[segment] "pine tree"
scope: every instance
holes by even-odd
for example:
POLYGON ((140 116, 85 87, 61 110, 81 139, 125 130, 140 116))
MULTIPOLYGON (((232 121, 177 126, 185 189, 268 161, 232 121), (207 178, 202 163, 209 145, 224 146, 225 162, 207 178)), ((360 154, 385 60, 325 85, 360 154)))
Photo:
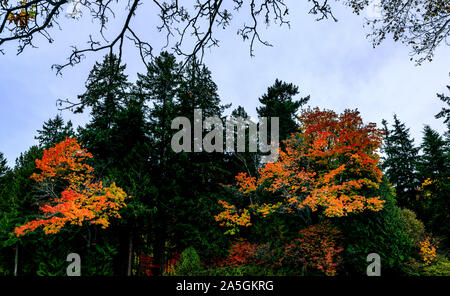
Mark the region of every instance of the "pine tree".
POLYGON ((40 243, 33 239, 29 240, 19 239, 13 234, 14 227, 27 221, 33 217, 37 208, 37 197, 34 189, 34 182, 30 179, 30 175, 36 171, 35 160, 42 156, 42 149, 36 146, 33 146, 17 158, 13 169, 7 171, 5 175, 0 178, 0 182, 3 182, 0 187, 0 256, 2 257, 6 255, 5 259, 9 262, 14 263, 16 256, 19 269, 13 270, 13 264, 8 265, 8 273, 12 275, 14 273, 21 274, 29 274, 38 267, 33 264, 33 258, 29 257, 24 258, 25 251, 36 250, 40 243), (6 252, 13 247, 17 249, 17 253, 6 252))
POLYGON ((0 219, 2 219, 2 215, 7 211, 9 202, 8 197, 10 193, 11 181, 9 174, 11 171, 7 164, 7 161, 2 152, 0 152, 0 209, 2 209, 2 211, 0 211, 0 219))
POLYGON ((448 144, 439 133, 433 130, 429 126, 425 126, 423 140, 421 147, 422 153, 419 164, 419 177, 422 184, 421 189, 423 193, 421 197, 423 208, 419 213, 422 219, 431 230, 436 233, 442 235, 448 239, 450 234, 450 218, 448 214, 450 211, 450 160, 448 150, 448 144))
POLYGON ((114 234, 109 237, 97 237, 97 241, 102 241, 104 245, 96 244, 100 247, 111 245, 118 250, 118 254, 114 258, 114 273, 120 275, 131 274, 132 254, 136 250, 132 242, 136 242, 139 246, 142 232, 137 233, 136 225, 141 224, 143 229, 148 225, 148 218, 152 212, 144 202, 149 193, 148 182, 148 166, 149 152, 147 134, 147 126, 145 118, 147 110, 143 100, 137 93, 133 93, 132 86, 125 73, 126 65, 121 65, 115 55, 106 55, 101 63, 96 63, 91 71, 86 83, 86 90, 83 94, 78 96, 79 101, 74 109, 75 113, 83 112, 87 107, 90 111, 91 119, 84 127, 78 129, 80 141, 87 150, 94 155, 94 166, 99 178, 106 182, 113 180, 131 196, 128 207, 120 212, 124 219, 114 222, 110 230, 114 234))
POLYGON ((182 81, 180 81, 180 87, 178 91, 178 111, 180 116, 184 116, 192 120, 194 109, 201 109, 203 117, 222 116, 223 111, 231 105, 220 105, 220 99, 218 93, 218 87, 212 79, 210 70, 204 65, 200 64, 198 60, 194 59, 184 67, 182 81))
POLYGON ((0 152, 0 178, 2 178, 6 173, 9 169, 7 165, 7 161, 2 152, 0 152))
MULTIPOLYGON (((275 83, 267 89, 267 92, 259 100, 262 106, 256 109, 259 117, 279 117, 279 139, 282 141, 290 137, 291 134, 298 131, 298 127, 297 118, 299 109, 309 101, 310 96, 304 97, 298 100, 294 99, 294 96, 298 95, 299 91, 298 87, 291 83, 287 83, 276 79, 275 83)), ((280 147, 284 147, 283 143, 280 147)), ((270 125, 270 120, 267 121, 270 125)), ((270 137, 270 131, 269 134, 269 139, 270 137)))
POLYGON ((176 131, 171 128, 172 120, 179 116, 187 117, 190 121, 193 129, 194 109, 201 109, 203 117, 215 116, 222 118, 222 111, 226 106, 221 106, 216 84, 212 80, 210 71, 204 66, 194 61, 190 63, 183 69, 172 54, 162 53, 148 68, 146 75, 138 74, 137 89, 146 102, 152 104, 148 113, 149 123, 149 144, 151 148, 149 170, 152 194, 147 201, 156 208, 156 212, 152 219, 150 234, 155 262, 160 267, 157 273, 161 274, 164 265, 171 253, 182 250, 190 246, 203 250, 202 254, 206 256, 222 251, 224 247, 219 247, 221 243, 221 234, 213 218, 217 205, 218 196, 221 189, 220 182, 226 172, 225 157, 223 153, 209 153, 205 151, 193 153, 184 152, 176 153, 172 150, 171 143, 172 137, 176 131))
MULTIPOLYGON (((230 162, 229 155, 219 152, 209 153, 202 148, 202 152, 186 153, 181 153, 176 156, 178 166, 182 167, 183 176, 179 176, 177 181, 184 189, 179 197, 171 200, 173 209, 177 209, 173 213, 179 223, 170 225, 169 230, 173 234, 170 239, 179 251, 191 246, 198 250, 202 250, 202 258, 210 258, 224 251, 226 242, 213 218, 214 214, 218 209, 217 201, 224 192, 223 188, 220 184, 226 182, 232 178, 230 171, 230 162)), ((217 85, 212 79, 210 70, 204 65, 193 59, 182 71, 182 79, 177 97, 176 108, 178 116, 187 117, 194 125, 194 109, 201 109, 203 120, 208 117, 217 117, 224 123, 224 111, 230 105, 221 105, 217 85)), ((203 135, 210 131, 203 126, 203 135)), ((194 143, 194 134, 190 142, 194 143)))
POLYGON ((168 231, 168 226, 172 220, 170 200, 181 195, 182 189, 177 182, 177 176, 181 173, 175 160, 176 156, 172 150, 170 145, 173 132, 171 128, 171 121, 177 116, 176 107, 176 100, 182 77, 180 72, 181 66, 176 60, 174 56, 165 51, 148 66, 146 75, 138 74, 138 79, 136 85, 146 102, 152 103, 148 116, 149 122, 149 132, 151 150, 150 159, 150 174, 153 193, 147 201, 157 209, 156 214, 152 221, 152 228, 150 232, 153 242, 153 251, 155 262, 159 267, 156 274, 162 274, 165 260, 169 232, 168 231))
POLYGON ((418 148, 414 147, 414 140, 410 137, 409 128, 406 128, 405 124, 400 122, 396 115, 394 115, 394 123, 392 131, 387 126, 387 122, 383 119, 383 124, 385 133, 384 140, 384 144, 382 148, 384 154, 382 167, 389 181, 394 187, 396 192, 396 196, 399 206, 414 208, 414 202, 416 198, 418 183, 416 172, 416 168, 418 153, 418 148))
POLYGON ((114 165, 112 146, 112 138, 111 131, 115 124, 117 115, 123 104, 123 103, 129 92, 130 85, 124 72, 127 66, 118 64, 118 58, 114 55, 107 55, 101 63, 96 63, 90 73, 86 83, 86 92, 78 96, 79 102, 74 112, 77 113, 83 112, 86 107, 90 108, 91 121, 83 128, 79 128, 80 140, 84 145, 94 156, 96 163, 96 170, 100 172, 105 172, 114 165))
POLYGON ((431 126, 425 125, 423 133, 424 133, 423 140, 421 146, 422 153, 418 167, 420 175, 422 178, 435 178, 440 176, 444 176, 448 172, 449 168, 449 162, 448 155, 446 149, 446 142, 439 133, 434 130, 429 127, 431 126))
POLYGON ((132 197, 127 203, 127 207, 121 211, 122 221, 114 228, 115 234, 119 239, 118 254, 116 264, 116 272, 121 275, 132 275, 133 253, 141 253, 145 242, 142 234, 145 233, 153 215, 153 206, 147 202, 151 193, 151 188, 149 168, 149 158, 150 154, 149 139, 147 134, 148 124, 145 117, 148 108, 145 105, 143 99, 138 96, 130 95, 124 101, 122 106, 115 117, 115 121, 111 133, 111 142, 110 146, 113 163, 108 171, 108 175, 118 183, 132 197))
POLYGON ((39 135, 34 138, 38 140, 41 147, 47 148, 53 145, 62 141, 67 137, 73 137, 75 134, 72 127, 72 122, 68 121, 65 125, 63 118, 58 114, 54 119, 50 119, 43 124, 42 130, 37 131, 39 135))

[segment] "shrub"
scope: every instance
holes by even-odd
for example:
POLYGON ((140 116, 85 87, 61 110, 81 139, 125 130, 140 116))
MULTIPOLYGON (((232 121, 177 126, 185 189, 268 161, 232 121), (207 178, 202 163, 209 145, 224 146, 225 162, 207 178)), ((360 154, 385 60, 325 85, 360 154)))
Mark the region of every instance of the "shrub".
POLYGON ((179 262, 176 268, 175 275, 180 276, 192 276, 201 275, 203 271, 203 267, 201 265, 201 261, 199 256, 196 251, 193 247, 189 247, 182 252, 179 262))
POLYGON ((437 259, 434 264, 429 265, 424 267, 422 275, 427 276, 450 276, 450 261, 444 257, 442 257, 438 256, 437 259))
POLYGON ((424 225, 421 221, 416 218, 416 214, 412 211, 404 208, 399 210, 399 215, 403 225, 405 231, 412 240, 415 245, 417 244, 425 238, 425 229, 424 225))
POLYGON ((343 250, 342 243, 342 237, 339 230, 328 222, 318 224, 308 227, 300 231, 295 239, 286 244, 254 244, 242 239, 233 244, 229 252, 229 256, 222 261, 220 265, 223 267, 233 267, 236 269, 224 270, 225 272, 241 273, 245 275, 258 276, 287 275, 319 274, 332 275, 337 274, 338 268, 342 261, 340 254, 343 250))
POLYGON ((436 248, 430 240, 430 238, 426 238, 424 241, 420 241, 419 243, 420 255, 425 264, 428 265, 432 263, 435 259, 437 255, 436 254, 436 248))
POLYGON ((219 264, 222 266, 231 266, 240 267, 250 265, 260 265, 265 263, 267 253, 270 251, 269 244, 252 244, 244 239, 240 239, 234 243, 229 251, 229 255, 219 264))
POLYGON ((404 264, 409 261, 412 254, 412 250, 413 242, 406 232, 393 196, 392 190, 386 182, 383 182, 380 187, 380 194, 385 201, 383 209, 380 212, 348 217, 340 221, 342 230, 345 237, 345 247, 344 258, 346 269, 349 274, 366 275, 367 261, 367 254, 374 253, 380 254, 382 273, 387 274, 402 272, 404 264))
POLYGON ((341 232, 327 221, 322 223, 305 228, 299 232, 299 237, 290 242, 285 248, 283 254, 279 260, 279 265, 292 265, 297 271, 301 270, 301 274, 312 271, 331 276, 336 275, 339 267, 342 261, 341 253, 343 250, 341 232))
POLYGON ((413 259, 405 265, 404 270, 409 276, 450 276, 450 261, 446 258, 442 256, 438 255, 435 259, 432 264, 426 264, 417 260, 413 259))
POLYGON ((243 273, 243 269, 241 267, 229 266, 224 266, 222 267, 212 268, 207 270, 205 275, 210 276, 242 276, 247 275, 243 273))

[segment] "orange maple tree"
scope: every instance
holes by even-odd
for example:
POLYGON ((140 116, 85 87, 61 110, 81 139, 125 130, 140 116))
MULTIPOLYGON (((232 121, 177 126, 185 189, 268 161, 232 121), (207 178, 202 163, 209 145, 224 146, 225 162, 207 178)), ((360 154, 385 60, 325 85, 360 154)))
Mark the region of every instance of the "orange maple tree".
POLYGON ((15 228, 15 235, 21 236, 42 226, 45 234, 53 234, 58 232, 67 224, 77 225, 81 226, 84 222, 101 225, 103 229, 109 226, 111 217, 120 218, 119 209, 126 206, 125 201, 127 194, 113 183, 109 186, 105 186, 100 182, 94 182, 94 169, 86 163, 87 159, 92 158, 91 154, 81 147, 77 140, 72 138, 67 139, 44 151, 42 159, 36 159, 36 167, 41 171, 30 176, 37 182, 41 191, 44 192, 45 201, 39 208, 42 213, 38 219, 29 222, 24 225, 15 228))
MULTIPOLYGON (((378 165, 380 156, 376 153, 382 142, 383 130, 377 129, 374 123, 364 124, 358 110, 346 110, 339 115, 330 110, 320 110, 316 108, 306 110, 300 115, 301 129, 285 141, 285 149, 279 152, 279 157, 276 162, 268 163, 258 171, 258 178, 250 176, 246 173, 241 173, 236 177, 238 190, 245 196, 251 196, 251 201, 248 210, 255 214, 259 214, 265 217, 275 212, 282 212, 295 214, 303 211, 307 208, 313 212, 320 211, 325 217, 339 217, 346 216, 351 213, 360 213, 365 210, 378 211, 382 209, 384 201, 380 198, 378 190, 382 175, 378 165), (272 198, 268 203, 257 194, 263 191, 272 193, 272 198)), ((251 225, 247 209, 239 210, 229 203, 220 201, 225 210, 214 218, 223 225, 231 227, 251 225), (242 220, 243 212, 247 218, 242 220)), ((237 232, 233 230, 231 234, 237 232)))

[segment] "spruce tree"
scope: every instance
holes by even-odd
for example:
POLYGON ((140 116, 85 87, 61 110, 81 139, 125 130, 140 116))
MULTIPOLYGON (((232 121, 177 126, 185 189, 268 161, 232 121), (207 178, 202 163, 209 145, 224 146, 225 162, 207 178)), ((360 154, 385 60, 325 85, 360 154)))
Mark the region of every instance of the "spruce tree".
POLYGON ((54 119, 50 119, 43 124, 42 130, 38 130, 37 133, 40 134, 34 138, 39 141, 40 147, 47 148, 53 145, 62 141, 67 137, 71 137, 75 136, 72 126, 72 122, 68 121, 65 125, 63 119, 58 113, 54 119))
POLYGON ((394 123, 392 131, 387 126, 387 122, 383 119, 384 132, 385 130, 384 143, 382 149, 385 155, 383 159, 382 167, 389 181, 394 187, 396 192, 396 196, 399 206, 413 208, 417 193, 418 184, 416 172, 416 168, 418 153, 418 149, 414 145, 414 140, 410 137, 409 128, 406 128, 405 124, 400 122, 396 115, 394 115, 394 123))
POLYGON ((421 148, 422 153, 418 167, 421 179, 426 178, 435 178, 440 176, 444 176, 448 172, 449 168, 449 162, 448 155, 446 149, 447 143, 437 131, 433 130, 430 126, 426 125, 423 132, 423 138, 421 148))
POLYGON ((163 53, 149 65, 146 75, 139 74, 136 85, 139 93, 143 96, 150 107, 148 114, 149 124, 148 135, 151 149, 149 167, 152 193, 148 200, 155 208, 156 212, 153 218, 150 234, 155 262, 160 267, 157 273, 161 274, 164 265, 171 253, 182 250, 190 246, 203 250, 202 255, 207 256, 222 250, 221 243, 221 232, 214 220, 214 214, 219 210, 217 201, 220 196, 221 182, 226 171, 225 157, 223 153, 209 153, 205 151, 192 153, 186 152, 177 153, 172 150, 171 143, 172 137, 176 131, 171 128, 172 120, 179 116, 187 117, 190 121, 192 130, 194 123, 194 109, 201 109, 203 118, 211 116, 222 118, 222 111, 225 107, 221 106, 216 85, 212 80, 210 71, 204 66, 194 61, 190 63, 183 69, 172 54, 163 53))
MULTIPOLYGON (((279 117, 279 137, 280 141, 287 139, 293 133, 298 131, 298 127, 297 118, 299 109, 309 101, 310 96, 304 97, 297 100, 294 97, 298 95, 299 91, 298 87, 291 83, 287 83, 280 80, 276 79, 275 83, 267 89, 267 91, 258 101, 263 105, 257 109, 258 117, 279 117)), ((267 133, 270 139, 270 132, 267 133)), ((283 143, 280 147, 284 147, 283 143)), ((267 121, 270 125, 270 120, 267 121)))
POLYGON ((14 234, 14 227, 28 221, 34 217, 38 208, 37 203, 41 197, 37 196, 34 187, 34 181, 30 179, 30 175, 36 172, 35 159, 42 157, 42 150, 37 146, 32 146, 17 158, 13 169, 7 171, 5 175, 0 179, 4 184, 0 184, 0 257, 6 256, 5 258, 11 263, 8 267, 8 274, 13 274, 14 263, 17 256, 18 267, 17 274, 22 275, 30 275, 36 272, 38 266, 33 262, 40 259, 27 256, 28 252, 34 251, 40 246, 39 242, 36 238, 32 239, 17 238, 14 234), (17 253, 5 252, 13 247, 17 249, 17 253))
POLYGON ((171 149, 170 143, 173 132, 171 128, 171 121, 177 116, 176 107, 176 100, 182 76, 180 72, 181 66, 176 60, 174 56, 166 52, 164 52, 148 65, 147 74, 138 74, 138 79, 136 85, 141 95, 151 105, 148 116, 149 124, 149 144, 151 148, 150 163, 152 194, 147 201, 157 209, 150 232, 153 242, 153 251, 155 262, 159 267, 156 273, 162 275, 169 238, 168 227, 173 218, 172 214, 173 208, 171 204, 171 199, 181 196, 182 189, 177 181, 177 176, 182 173, 182 169, 177 164, 176 159, 176 155, 171 149))
POLYGON ((106 173, 107 170, 114 166, 114 158, 112 148, 112 136, 111 131, 115 124, 117 115, 123 104, 123 102, 129 92, 130 84, 125 73, 126 65, 119 65, 118 58, 114 55, 106 55, 101 63, 96 62, 90 73, 86 83, 86 92, 78 96, 79 102, 74 110, 75 113, 83 112, 86 107, 90 108, 91 121, 84 127, 79 129, 80 139, 84 145, 94 156, 97 171, 106 173))
POLYGON ((76 113, 82 112, 86 109, 90 110, 91 120, 83 127, 79 128, 80 140, 86 149, 93 154, 94 166, 98 174, 98 178, 106 182, 113 180, 133 198, 127 202, 128 207, 122 211, 122 219, 113 223, 109 230, 112 234, 109 238, 104 234, 99 234, 97 240, 104 243, 98 247, 104 247, 111 245, 118 249, 118 254, 114 258, 114 272, 118 275, 130 274, 133 257, 132 253, 136 251, 135 245, 141 244, 142 232, 137 231, 137 224, 142 225, 142 231, 147 227, 149 217, 152 212, 144 202, 149 193, 148 182, 148 161, 149 157, 147 133, 147 126, 145 118, 147 109, 142 98, 132 88, 125 73, 126 65, 121 65, 115 55, 106 55, 101 63, 96 63, 91 71, 86 83, 86 90, 83 94, 78 96, 79 101, 72 110, 76 113))
POLYGON ((7 165, 7 161, 2 152, 0 152, 0 178, 2 178, 6 173, 9 169, 7 165))
POLYGON ((422 186, 422 194, 421 199, 424 213, 420 212, 422 220, 425 222, 429 229, 435 233, 442 235, 448 240, 450 233, 450 219, 448 215, 450 211, 450 162, 448 150, 448 144, 439 133, 433 130, 429 126, 425 126, 423 140, 421 147, 422 153, 419 164, 419 175, 422 186))
POLYGON ((116 259, 116 274, 125 275, 131 275, 134 260, 133 253, 145 253, 144 246, 146 243, 143 235, 147 231, 154 211, 152 206, 147 201, 151 193, 149 166, 150 147, 147 133, 148 125, 146 118, 147 107, 139 96, 133 95, 128 95, 124 100, 114 119, 114 123, 110 131, 111 140, 110 147, 112 164, 108 171, 108 176, 117 182, 132 198, 128 200, 126 208, 121 211, 122 219, 115 224, 114 231, 116 236, 119 237, 119 255, 116 259))
MULTIPOLYGON (((201 256, 206 259, 223 253, 225 248, 225 239, 213 216, 219 211, 218 201, 224 193, 223 187, 219 184, 225 183, 232 178, 229 169, 230 160, 228 155, 221 152, 208 152, 202 148, 202 152, 180 153, 176 155, 178 171, 183 174, 178 176, 177 182, 184 189, 179 197, 171 200, 178 223, 170 224, 171 240, 176 249, 180 251, 191 246, 198 250, 202 250, 201 256)), ((201 109, 203 120, 209 117, 218 117, 224 124, 225 120, 223 113, 229 105, 221 105, 217 85, 213 80, 210 71, 205 65, 194 59, 182 70, 182 79, 178 92, 176 104, 177 116, 184 116, 190 120, 192 130, 194 123, 194 109, 201 109)), ((203 137, 209 132, 203 124, 203 137)), ((191 134, 191 143, 194 144, 194 134, 191 134)), ((223 146, 224 143, 217 143, 223 146)))

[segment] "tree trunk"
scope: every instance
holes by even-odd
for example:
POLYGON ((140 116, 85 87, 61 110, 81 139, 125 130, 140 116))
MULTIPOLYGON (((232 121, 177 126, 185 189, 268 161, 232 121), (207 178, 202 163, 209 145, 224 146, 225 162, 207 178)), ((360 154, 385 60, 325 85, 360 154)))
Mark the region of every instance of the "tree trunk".
POLYGON ((133 253, 133 234, 134 233, 130 232, 129 236, 129 240, 128 257, 127 275, 127 276, 131 276, 132 275, 132 271, 133 253))
POLYGON ((15 255, 14 272, 14 276, 17 276, 18 268, 18 256, 19 246, 19 242, 16 242, 15 255))
POLYGON ((164 230, 160 229, 157 233, 154 246, 154 261, 159 267, 156 274, 154 275, 162 275, 164 271, 164 267, 165 257, 164 259, 165 251, 165 243, 166 245, 164 230))

